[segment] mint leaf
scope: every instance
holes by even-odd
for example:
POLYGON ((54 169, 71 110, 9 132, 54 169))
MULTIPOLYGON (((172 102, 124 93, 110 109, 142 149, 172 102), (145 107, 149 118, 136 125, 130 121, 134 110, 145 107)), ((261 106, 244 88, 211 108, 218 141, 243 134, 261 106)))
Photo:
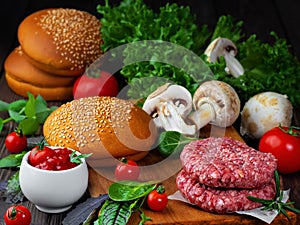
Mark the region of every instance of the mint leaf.
POLYGON ((21 162, 23 157, 26 153, 26 151, 23 151, 23 152, 16 154, 11 154, 1 159, 0 160, 0 168, 17 167, 21 165, 21 162))
POLYGON ((9 103, 3 102, 5 101, 0 100, 0 111, 7 111, 9 106, 9 103))
POLYGON ((37 95, 36 99, 36 103, 40 105, 41 104, 45 106, 47 106, 47 102, 46 101, 41 95, 37 95))
POLYGON ((30 117, 32 118, 27 118, 21 121, 20 122, 18 128, 20 128, 22 130, 23 134, 27 135, 31 135, 35 134, 35 133, 39 128, 40 125, 39 124, 36 118, 34 118, 30 117))
POLYGON ((2 131, 4 124, 3 125, 3 120, 4 119, 0 118, 0 133, 2 131))
POLYGON ((28 100, 25 107, 25 115, 28 117, 35 117, 36 115, 36 101, 34 97, 31 93, 28 93, 28 100))
POLYGON ((11 110, 8 111, 11 118, 18 123, 25 119, 26 117, 25 115, 21 114, 18 112, 11 110))
POLYGON ((25 108, 27 101, 23 99, 21 100, 17 100, 13 102, 10 103, 7 110, 9 110, 22 113, 25 108))
POLYGON ((36 109, 36 119, 40 125, 41 124, 44 123, 44 122, 48 116, 49 116, 52 111, 46 106, 37 106, 36 109))

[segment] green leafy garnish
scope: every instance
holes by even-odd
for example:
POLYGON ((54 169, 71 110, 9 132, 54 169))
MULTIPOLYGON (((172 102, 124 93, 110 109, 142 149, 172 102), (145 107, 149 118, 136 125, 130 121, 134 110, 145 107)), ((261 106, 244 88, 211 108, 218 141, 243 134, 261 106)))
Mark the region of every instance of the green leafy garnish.
POLYGON ((86 154, 78 154, 77 156, 75 149, 70 155, 70 162, 77 163, 75 164, 80 164, 83 162, 79 159, 86 158, 92 155, 92 153, 86 154))
POLYGON ((146 215, 141 208, 148 194, 153 190, 154 190, 157 184, 153 182, 144 182, 132 181, 124 180, 110 185, 108 191, 108 195, 110 199, 106 201, 100 210, 100 214, 98 218, 94 223, 94 225, 102 224, 113 225, 122 225, 127 223, 131 216, 133 212, 139 211, 141 220, 138 225, 144 224, 144 222, 152 219, 146 215))
POLYGON ((152 182, 147 182, 129 181, 126 180, 122 181, 116 182, 110 185, 108 190, 108 194, 111 199, 115 201, 129 201, 137 199, 142 197, 146 195, 155 189, 156 185, 152 182))
POLYGON ((158 148, 160 153, 165 157, 166 157, 174 153, 179 154, 182 150, 184 146, 194 140, 200 139, 196 137, 189 137, 185 136, 179 132, 175 131, 165 131, 161 133, 159 137, 159 144, 158 148))
MULTIPOLYGON (((200 27, 196 23, 196 17, 191 12, 189 7, 181 6, 167 3, 165 6, 161 7, 158 13, 151 9, 141 0, 124 0, 117 6, 111 7, 106 0, 104 5, 97 5, 97 11, 102 15, 101 22, 101 32, 104 43, 101 47, 103 51, 115 48, 123 44, 147 40, 159 40, 176 44, 197 53, 201 52, 210 34, 206 25, 200 27)), ((156 89, 158 84, 154 84, 155 82, 137 78, 152 77, 161 77, 184 86, 192 92, 197 88, 199 80, 195 81, 192 76, 182 69, 166 63, 158 62, 154 56, 152 61, 139 62, 124 66, 120 72, 129 84, 134 86, 135 91, 129 91, 128 94, 131 98, 138 99, 143 98, 151 93, 151 91, 156 89)), ((139 56, 136 48, 127 47, 124 51, 124 62, 131 61, 131 57, 139 56)), ((168 50, 163 50, 157 54, 163 58, 171 58, 177 54, 171 51, 175 48, 171 48, 168 50)), ((196 64, 191 60, 186 59, 179 54, 179 61, 186 61, 186 67, 192 68, 196 64)), ((153 52, 153 46, 146 45, 142 52, 153 52)))
POLYGON ((4 183, 4 188, 1 188, 0 193, 0 197, 3 197, 7 203, 11 203, 15 204, 23 200, 24 196, 21 190, 19 182, 19 171, 17 171, 4 183))
MULTIPOLYGON (((219 37, 225 37, 233 40, 237 47, 238 51, 236 57, 241 63, 245 70, 244 74, 237 78, 235 78, 223 71, 226 66, 224 58, 222 56, 219 61, 215 63, 207 63, 215 75, 216 79, 226 82, 232 86, 237 92, 243 105, 248 99, 256 94, 267 91, 272 91, 287 95, 294 106, 300 106, 300 94, 298 90, 300 89, 300 64, 296 57, 291 52, 290 47, 284 39, 278 37, 274 31, 269 34, 274 38, 274 44, 265 43, 257 39, 254 33, 247 38, 242 29, 242 21, 236 21, 232 16, 222 16, 220 17, 213 33, 212 39, 219 37)), ((205 60, 206 56, 202 55, 201 57, 205 60)))
POLYGON ((0 168, 19 167, 21 164, 23 156, 27 153, 27 151, 23 151, 20 153, 14 154, 10 154, 0 159, 0 168))
POLYGON ((33 135, 39 128, 41 124, 43 124, 46 119, 57 107, 55 106, 47 107, 47 103, 43 97, 39 95, 35 98, 31 93, 28 93, 28 99, 17 100, 13 102, 9 103, 0 100, 0 111, 4 112, 7 111, 10 117, 4 119, 0 117, 0 133, 2 130, 4 125, 8 122, 13 121, 18 124, 18 128, 22 130, 23 134, 28 135, 33 135))
POLYGON ((134 201, 130 201, 118 202, 111 200, 106 200, 106 201, 102 207, 100 213, 100 215, 98 219, 95 224, 118 225, 122 225, 127 224, 134 209, 138 208, 139 200, 134 201))
POLYGON ((272 200, 268 200, 255 197, 251 196, 248 196, 248 199, 260 203, 264 206, 262 209, 263 210, 276 210, 280 215, 281 213, 283 214, 288 218, 290 218, 286 210, 288 210, 296 213, 300 213, 300 210, 293 207, 294 202, 288 202, 286 203, 282 202, 283 195, 283 191, 281 190, 280 189, 280 180, 279 175, 277 170, 275 170, 274 173, 275 182, 276 186, 276 193, 273 199, 272 200))

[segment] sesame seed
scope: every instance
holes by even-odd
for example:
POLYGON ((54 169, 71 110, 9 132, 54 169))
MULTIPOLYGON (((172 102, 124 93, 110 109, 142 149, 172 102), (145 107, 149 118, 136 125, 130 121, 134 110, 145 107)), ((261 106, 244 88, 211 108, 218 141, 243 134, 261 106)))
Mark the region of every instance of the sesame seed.
POLYGON ((45 14, 42 15, 37 23, 48 35, 52 36, 54 45, 55 45, 57 54, 64 58, 58 62, 63 63, 64 60, 73 64, 72 70, 85 68, 88 65, 97 59, 102 53, 100 47, 102 41, 100 35, 100 21, 94 16, 86 12, 79 10, 58 8, 60 9, 48 9, 45 14))

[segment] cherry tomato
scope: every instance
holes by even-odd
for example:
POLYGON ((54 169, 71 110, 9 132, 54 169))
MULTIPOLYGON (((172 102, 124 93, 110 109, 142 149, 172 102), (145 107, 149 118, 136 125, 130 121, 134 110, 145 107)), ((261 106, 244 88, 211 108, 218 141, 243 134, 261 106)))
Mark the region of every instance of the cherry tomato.
POLYGON ((27 139, 25 135, 23 134, 21 130, 16 130, 7 135, 7 136, 5 140, 5 145, 8 150, 12 153, 15 153, 13 154, 19 153, 26 149, 27 145, 27 139))
POLYGON ((36 146, 31 150, 28 158, 29 164, 35 167, 36 166, 42 163, 47 160, 47 159, 52 157, 54 154, 53 150, 50 148, 46 146, 45 147, 43 142, 40 143, 40 144, 36 146))
POLYGON ((277 170, 281 173, 292 173, 300 170, 300 135, 299 131, 295 128, 291 127, 284 127, 278 126, 266 132, 262 137, 259 142, 259 146, 258 147, 259 151, 264 152, 269 152, 273 154, 277 159, 277 163, 278 165, 277 170))
POLYGON ((161 211, 167 206, 168 202, 168 198, 166 192, 165 194, 165 189, 163 185, 159 185, 158 188, 150 192, 147 197, 147 203, 149 208, 154 211, 161 211))
POLYGON ((107 72, 103 71, 102 70, 99 77, 94 77, 88 76, 84 74, 78 78, 77 79, 74 84, 73 89, 73 98, 76 99, 93 96, 110 96, 112 97, 117 96, 119 88, 118 83, 114 76, 107 72))
POLYGON ((128 160, 124 158, 122 158, 120 163, 118 164, 117 165, 115 169, 115 178, 118 180, 137 180, 139 176, 140 172, 139 166, 138 165, 135 161, 131 160, 128 160))
POLYGON ((31 221, 32 218, 31 213, 28 208, 22 205, 13 205, 15 206, 10 206, 6 211, 4 215, 4 220, 6 225, 30 225, 31 221))

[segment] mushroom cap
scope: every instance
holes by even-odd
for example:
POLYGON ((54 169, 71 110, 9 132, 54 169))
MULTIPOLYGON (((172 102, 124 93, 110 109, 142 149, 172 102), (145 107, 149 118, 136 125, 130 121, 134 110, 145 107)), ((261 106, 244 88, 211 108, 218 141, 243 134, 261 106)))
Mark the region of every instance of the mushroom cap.
POLYGON ((245 104, 241 113, 241 120, 240 133, 249 137, 258 139, 262 137, 265 132, 281 124, 283 126, 290 126, 293 113, 293 107, 291 103, 286 96, 275 92, 264 92, 256 95, 250 98, 245 104))
POLYGON ((229 39, 228 38, 224 38, 218 37, 209 44, 204 53, 204 54, 208 56, 208 61, 213 63, 216 62, 219 57, 225 55, 225 53, 229 53, 233 56, 236 56, 237 52, 237 48, 233 42, 229 39))
POLYGON ((207 103, 211 105, 215 112, 215 118, 209 123, 222 127, 226 127, 230 126, 235 122, 239 115, 240 111, 240 100, 236 92, 233 87, 226 83, 222 81, 214 80, 210 80, 212 81, 207 81, 201 84, 194 94, 193 99, 193 103, 195 110, 198 110, 202 105, 207 103))
POLYGON ((184 87, 180 85, 168 83, 164 84, 166 85, 161 86, 148 96, 143 106, 143 110, 147 112, 151 116, 154 112, 155 114, 156 109, 160 102, 173 102, 174 105, 178 106, 178 111, 180 115, 184 118, 191 112, 192 108, 192 96, 190 92, 184 87))

